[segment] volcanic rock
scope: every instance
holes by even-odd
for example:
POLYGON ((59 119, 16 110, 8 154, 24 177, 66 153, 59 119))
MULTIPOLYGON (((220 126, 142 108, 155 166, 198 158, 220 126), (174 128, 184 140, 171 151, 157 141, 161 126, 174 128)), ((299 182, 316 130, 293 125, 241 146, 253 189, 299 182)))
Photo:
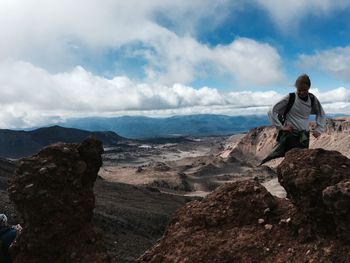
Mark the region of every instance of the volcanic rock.
POLYGON ((326 127, 326 133, 335 132, 337 132, 350 131, 350 118, 345 117, 345 118, 326 119, 326 124, 325 129, 326 127))
POLYGON ((156 162, 154 165, 154 170, 157 171, 169 171, 170 169, 170 167, 164 163, 162 162, 156 162))
POLYGON ((350 207, 349 199, 346 199, 346 184, 341 184, 337 187, 333 186, 345 179, 350 179, 350 160, 338 152, 334 151, 328 151, 321 149, 314 149, 310 150, 304 149, 294 149, 287 153, 284 161, 277 168, 279 182, 286 190, 292 201, 302 213, 305 213, 310 219, 322 225, 324 230, 334 231, 334 222, 332 214, 336 216, 340 213, 346 213, 347 207, 344 211, 339 205, 346 205, 350 207), (326 190, 324 197, 327 201, 327 206, 324 202, 323 197, 323 191, 328 187, 332 187, 326 190), (342 189, 345 193, 342 195, 342 189), (332 215, 329 210, 330 206, 332 215))
POLYGON ((336 152, 314 149, 316 150, 293 150, 288 153, 286 159, 279 167, 279 177, 292 201, 275 197, 256 181, 239 181, 221 186, 201 201, 193 201, 177 211, 162 238, 139 258, 137 262, 211 262, 295 262, 348 262, 350 251, 350 245, 344 241, 349 235, 349 159, 336 152))
POLYGON ((323 200, 326 205, 332 213, 333 218, 336 225, 337 229, 338 236, 342 238, 347 241, 350 241, 350 179, 342 181, 336 185, 327 187, 323 192, 323 200))
POLYGON ((10 181, 9 194, 24 222, 24 228, 14 248, 15 262, 19 263, 76 262, 109 262, 109 258, 104 249, 101 235, 95 230, 92 221, 95 198, 93 192, 93 188, 99 169, 102 164, 101 155, 103 151, 101 142, 94 139, 87 139, 81 144, 70 144, 60 143, 46 147, 36 155, 21 160, 15 175, 10 181))
POLYGON ((276 129, 270 126, 263 126, 251 129, 241 140, 222 152, 220 156, 225 159, 231 158, 233 157, 239 160, 256 165, 264 158, 266 157, 276 144, 277 133, 276 129))
POLYGON ((259 225, 258 220, 264 217, 264 210, 269 207, 273 212, 278 204, 272 195, 266 191, 266 189, 259 184, 253 181, 240 181, 234 183, 226 184, 221 186, 216 190, 201 201, 194 201, 179 209, 171 221, 163 238, 150 250, 145 253, 139 260, 139 262, 241 262, 246 257, 247 261, 255 257, 254 252, 255 248, 253 243, 246 247, 242 247, 244 243, 258 233, 266 233, 265 227, 259 225), (247 230, 246 233, 239 233, 242 228, 247 230), (259 227, 257 232, 251 230, 259 227))

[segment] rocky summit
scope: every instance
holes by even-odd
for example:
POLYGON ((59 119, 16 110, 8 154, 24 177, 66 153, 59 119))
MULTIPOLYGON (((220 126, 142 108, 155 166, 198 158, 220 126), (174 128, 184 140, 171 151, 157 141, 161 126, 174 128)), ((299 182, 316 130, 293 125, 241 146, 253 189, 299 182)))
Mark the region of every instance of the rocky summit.
POLYGON ((349 262, 350 255, 349 232, 349 209, 350 205, 349 192, 349 159, 336 152, 317 149, 313 150, 293 150, 288 153, 284 161, 278 168, 279 179, 286 189, 289 199, 282 199, 272 196, 262 185, 254 181, 243 181, 227 184, 220 187, 201 201, 193 201, 177 211, 162 238, 139 258, 137 262, 299 262, 349 262))
POLYGON ((95 199, 93 192, 93 188, 97 173, 102 163, 101 155, 103 151, 101 142, 94 139, 87 139, 81 144, 70 144, 60 143, 44 148, 36 155, 21 160, 15 175, 10 181, 9 194, 24 223, 23 231, 16 243, 14 249, 15 263, 73 262, 109 262, 109 258, 104 248, 102 237, 95 229, 92 222, 95 199))

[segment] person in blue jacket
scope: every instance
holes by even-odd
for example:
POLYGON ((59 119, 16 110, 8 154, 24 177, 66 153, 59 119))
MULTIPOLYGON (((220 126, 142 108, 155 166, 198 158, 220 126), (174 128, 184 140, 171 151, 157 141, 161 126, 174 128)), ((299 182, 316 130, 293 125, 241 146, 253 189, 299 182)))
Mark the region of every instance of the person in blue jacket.
POLYGON ((4 214, 0 214, 0 246, 1 244, 0 251, 0 262, 9 263, 13 262, 12 261, 9 251, 10 246, 12 245, 16 238, 20 233, 22 229, 22 228, 19 224, 14 226, 10 226, 8 225, 7 216, 4 214))

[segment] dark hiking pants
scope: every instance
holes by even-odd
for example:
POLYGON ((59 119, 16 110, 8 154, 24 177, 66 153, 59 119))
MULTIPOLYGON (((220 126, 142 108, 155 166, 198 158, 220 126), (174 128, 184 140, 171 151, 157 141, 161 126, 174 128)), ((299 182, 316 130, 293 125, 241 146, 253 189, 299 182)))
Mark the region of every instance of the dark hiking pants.
POLYGON ((285 156, 285 153, 294 148, 299 148, 304 149, 309 147, 309 131, 300 131, 298 132, 294 131, 292 132, 283 132, 280 134, 278 143, 272 151, 260 164, 261 165, 268 161, 285 156))

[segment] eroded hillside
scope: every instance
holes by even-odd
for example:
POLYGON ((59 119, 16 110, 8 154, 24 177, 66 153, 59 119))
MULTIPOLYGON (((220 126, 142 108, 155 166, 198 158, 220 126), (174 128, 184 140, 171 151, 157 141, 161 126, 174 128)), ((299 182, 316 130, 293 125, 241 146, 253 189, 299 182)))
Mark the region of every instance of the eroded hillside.
MULTIPOLYGON (((261 126, 251 130, 237 143, 228 144, 225 150, 221 152, 220 156, 224 158, 233 157, 243 160, 256 165, 264 158, 268 155, 276 144, 277 130, 271 126, 261 126)), ((350 118, 339 118, 337 119, 327 119, 327 121, 324 133, 317 139, 310 135, 310 148, 322 148, 328 150, 335 150, 341 152, 344 156, 350 157, 350 142, 349 138, 350 132, 350 118)), ((276 161, 271 161, 268 165, 276 167, 281 161, 281 160, 276 161)))

